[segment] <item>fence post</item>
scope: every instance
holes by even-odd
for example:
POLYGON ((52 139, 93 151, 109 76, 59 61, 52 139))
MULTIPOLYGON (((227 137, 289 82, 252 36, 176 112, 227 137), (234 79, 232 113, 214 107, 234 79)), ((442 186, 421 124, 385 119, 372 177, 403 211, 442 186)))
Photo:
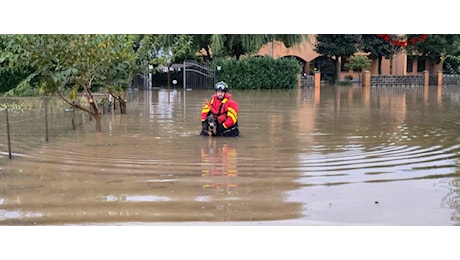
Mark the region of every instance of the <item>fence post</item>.
POLYGON ((366 70, 365 72, 364 70, 363 81, 363 87, 370 87, 370 71, 366 70))
POLYGON ((443 75, 442 71, 438 71, 438 87, 442 87, 442 86, 443 81, 442 83, 443 75))
POLYGON ((319 88, 320 87, 321 77, 320 71, 316 71, 314 77, 314 86, 315 88, 319 88))
POLYGON ((11 144, 10 131, 9 117, 8 112, 8 104, 5 109, 6 119, 7 136, 8 148, 9 159, 13 159, 12 158, 11 144))
POLYGON ((184 59, 183 66, 183 89, 186 90, 186 62, 184 59))
POLYGON ((423 71, 424 77, 424 86, 427 87, 428 87, 429 83, 429 72, 426 70, 423 71))
POLYGON ((45 139, 47 143, 49 141, 48 136, 48 104, 49 100, 46 96, 45 99, 45 139))

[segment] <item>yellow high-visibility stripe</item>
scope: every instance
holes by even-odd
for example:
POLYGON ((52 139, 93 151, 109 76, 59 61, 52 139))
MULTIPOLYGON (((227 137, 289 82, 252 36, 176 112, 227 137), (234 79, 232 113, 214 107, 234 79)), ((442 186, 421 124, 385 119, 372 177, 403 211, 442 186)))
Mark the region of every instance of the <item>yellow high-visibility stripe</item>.
POLYGON ((237 120, 237 114, 235 110, 233 108, 229 107, 228 108, 228 112, 231 112, 227 114, 229 115, 227 116, 231 117, 231 118, 235 124, 237 120))
POLYGON ((210 108, 206 103, 202 110, 202 113, 208 113, 210 110, 210 108))

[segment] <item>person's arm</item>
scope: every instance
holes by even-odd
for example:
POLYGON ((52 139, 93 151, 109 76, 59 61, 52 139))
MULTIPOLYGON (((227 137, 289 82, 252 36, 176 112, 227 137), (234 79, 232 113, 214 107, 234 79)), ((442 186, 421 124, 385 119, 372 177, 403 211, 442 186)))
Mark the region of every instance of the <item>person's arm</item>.
POLYGON ((226 120, 222 123, 223 128, 227 129, 233 127, 236 123, 238 119, 238 103, 232 100, 229 104, 227 110, 227 116, 226 120))
POLYGON ((206 121, 208 114, 210 111, 210 104, 208 100, 203 107, 201 113, 201 121, 204 122, 206 121))

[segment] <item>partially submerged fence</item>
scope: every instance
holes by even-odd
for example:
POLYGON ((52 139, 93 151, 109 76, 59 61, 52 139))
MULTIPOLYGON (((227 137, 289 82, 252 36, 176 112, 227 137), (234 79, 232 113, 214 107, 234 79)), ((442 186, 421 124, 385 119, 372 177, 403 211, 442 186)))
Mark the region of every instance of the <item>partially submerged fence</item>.
POLYGON ((429 75, 429 71, 425 71, 422 73, 414 75, 371 75, 369 71, 365 71, 363 78, 363 86, 422 86, 435 85, 439 86, 456 85, 460 85, 460 75, 445 75, 441 72, 439 72, 434 75, 429 75))
MULTIPOLYGON (((89 114, 81 110, 71 108, 59 98, 55 97, 51 98, 47 97, 24 97, 22 98, 13 97, 0 99, 0 158, 6 155, 11 159, 15 155, 19 155, 26 151, 32 147, 48 142, 50 137, 58 137, 66 134, 83 126, 85 122, 93 120, 89 114)), ((96 95, 99 107, 102 113, 111 112, 115 111, 114 103, 106 100, 100 95, 96 95)))
POLYGON ((23 97, 25 98, 3 98, 0 109, 0 137, 2 141, 0 141, 0 157, 7 154, 10 160, 14 154, 18 155, 26 151, 32 147, 48 142, 50 136, 55 137, 60 136, 68 132, 83 123, 82 113, 69 108, 56 98, 23 97))
POLYGON ((315 76, 313 75, 302 75, 301 78, 301 86, 304 87, 314 87, 315 83, 315 76))
POLYGON ((373 86, 395 86, 402 85, 407 86, 424 85, 424 78, 422 74, 418 75, 371 75, 370 80, 370 85, 373 86))
POLYGON ((443 74, 442 77, 442 85, 458 85, 460 82, 460 76, 459 74, 451 75, 450 74, 448 75, 443 74))

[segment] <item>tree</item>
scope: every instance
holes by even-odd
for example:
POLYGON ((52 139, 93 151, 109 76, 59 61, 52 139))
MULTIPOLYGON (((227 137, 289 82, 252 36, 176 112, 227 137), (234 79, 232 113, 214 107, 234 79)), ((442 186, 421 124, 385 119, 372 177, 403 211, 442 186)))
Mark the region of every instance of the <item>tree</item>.
POLYGON ((137 46, 137 62, 139 69, 137 70, 145 72, 147 70, 152 73, 161 72, 165 68, 167 69, 168 83, 168 88, 171 82, 170 77, 170 72, 172 64, 175 63, 182 62, 187 59, 192 60, 196 59, 196 50, 194 49, 193 36, 189 35, 158 34, 157 34, 150 34, 146 35, 142 35, 138 41, 137 46))
POLYGON ((353 56, 348 59, 348 63, 346 64, 345 65, 346 68, 351 70, 360 72, 360 81, 361 81, 363 69, 369 69, 371 65, 371 61, 367 56, 363 56, 359 55, 361 56, 353 56))
POLYGON ((329 57, 333 59, 336 65, 337 70, 336 71, 335 79, 337 79, 340 71, 340 58, 343 57, 351 56, 360 50, 358 48, 361 41, 361 35, 351 34, 319 34, 316 38, 316 42, 314 50, 318 53, 329 57))
POLYGON ((0 57, 0 61, 12 69, 33 68, 30 74, 25 77, 16 87, 7 93, 18 95, 31 88, 38 88, 41 94, 56 94, 72 107, 85 111, 95 118, 96 124, 96 131, 102 131, 101 112, 93 95, 92 88, 95 84, 109 87, 121 87, 132 79, 135 58, 133 46, 133 35, 67 35, 52 34, 48 35, 5 35, 2 40, 4 47, 0 57), (81 90, 88 101, 89 107, 84 106, 76 102, 77 93, 81 90))
POLYGON ((386 41, 383 37, 379 37, 377 34, 363 34, 362 39, 361 48, 363 52, 369 52, 369 58, 378 60, 378 74, 380 75, 382 72, 382 62, 383 58, 390 58, 391 54, 392 47, 391 45, 391 41, 386 41))
POLYGON ((256 53, 265 44, 274 41, 279 41, 285 44, 286 47, 290 47, 302 43, 305 39, 309 40, 308 35, 296 34, 250 34, 210 34, 206 35, 194 35, 193 38, 194 45, 198 51, 203 50, 203 57, 206 62, 211 61, 213 57, 222 58, 227 57, 234 58, 238 60, 243 56, 256 53))
POLYGON ((194 55, 193 51, 193 47, 192 36, 188 35, 175 35, 171 36, 167 35, 158 35, 156 38, 155 44, 152 46, 156 53, 157 54, 153 62, 157 65, 160 65, 167 68, 167 73, 168 89, 171 83, 171 78, 170 73, 172 64, 177 62, 181 62, 186 59, 194 55))
MULTIPOLYGON (((408 54, 413 56, 426 57, 431 61, 431 64, 438 63, 442 61, 446 61, 447 55, 451 55, 450 58, 459 53, 458 44, 460 40, 460 36, 456 34, 438 34, 422 35, 408 34, 407 37, 409 43, 407 49, 408 54)), ((429 72, 433 74, 433 71, 429 72)))

